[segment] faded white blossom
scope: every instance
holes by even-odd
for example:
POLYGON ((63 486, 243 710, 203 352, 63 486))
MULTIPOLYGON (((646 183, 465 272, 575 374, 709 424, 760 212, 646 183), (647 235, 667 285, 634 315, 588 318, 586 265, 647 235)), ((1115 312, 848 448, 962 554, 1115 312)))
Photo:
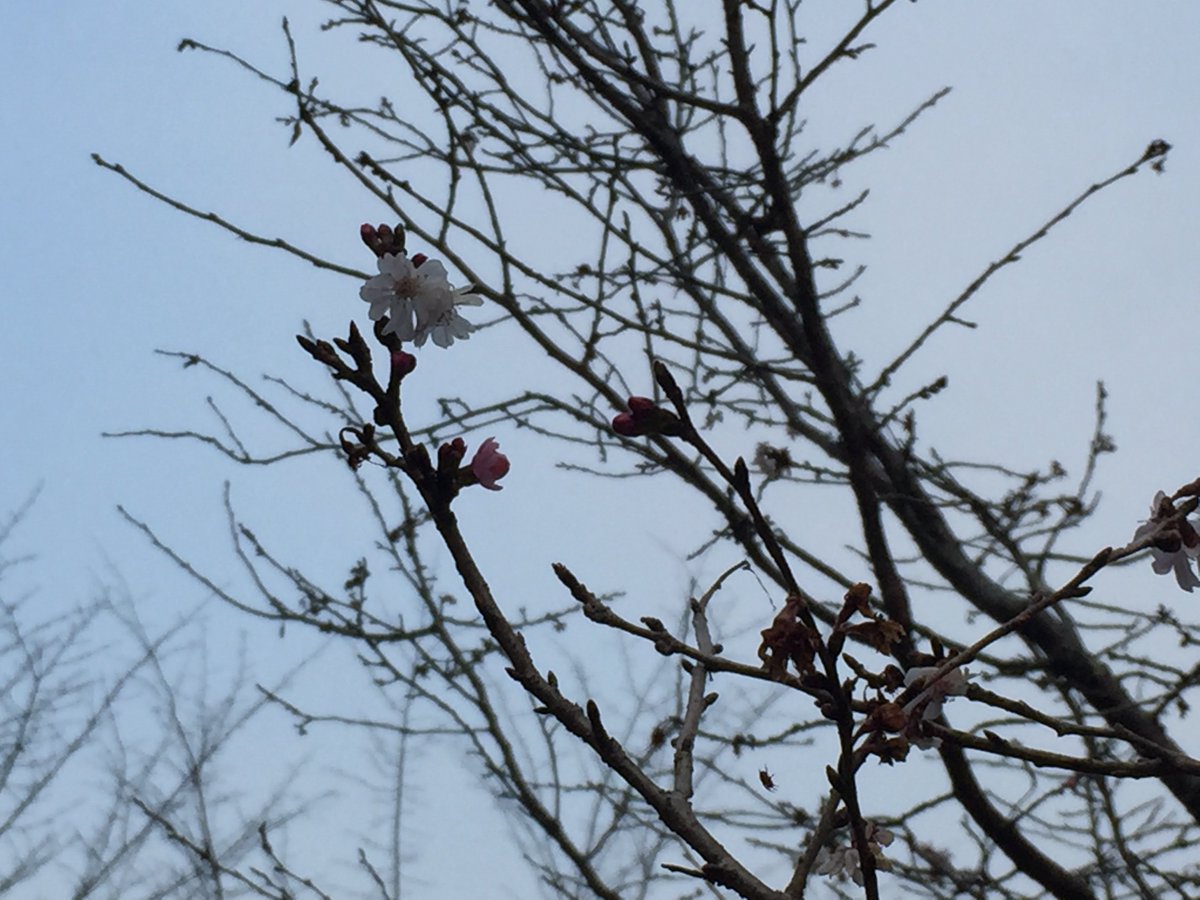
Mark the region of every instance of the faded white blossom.
MULTIPOLYGON (((860 886, 864 883, 861 866, 861 861, 858 851, 851 846, 830 847, 821 848, 814 860, 812 871, 815 874, 840 878, 848 877, 860 886)), ((867 821, 866 826, 867 846, 873 858, 876 869, 887 870, 891 869, 891 861, 886 858, 882 848, 892 844, 893 834, 887 829, 867 821)))
POLYGON ((1180 588, 1189 592, 1200 585, 1200 581, 1192 567, 1192 562, 1200 558, 1200 535, 1197 531, 1200 526, 1200 519, 1182 519, 1169 528, 1163 529, 1163 523, 1175 513, 1174 505, 1164 492, 1158 491, 1155 496, 1151 509, 1151 516, 1135 531, 1134 540, 1158 533, 1155 543, 1151 548, 1153 572, 1162 576, 1172 571, 1180 588))
POLYGON ((831 850, 827 847, 822 847, 815 860, 813 870, 815 874, 842 878, 849 877, 857 884, 861 885, 863 880, 858 852, 853 847, 839 847, 831 850))
POLYGON ((952 697, 965 695, 970 675, 968 668, 955 668, 929 686, 922 684, 937 673, 939 666, 915 667, 905 672, 905 686, 922 685, 925 691, 906 706, 906 710, 914 708, 926 695, 929 699, 922 715, 923 720, 933 720, 941 714, 943 702, 952 697))

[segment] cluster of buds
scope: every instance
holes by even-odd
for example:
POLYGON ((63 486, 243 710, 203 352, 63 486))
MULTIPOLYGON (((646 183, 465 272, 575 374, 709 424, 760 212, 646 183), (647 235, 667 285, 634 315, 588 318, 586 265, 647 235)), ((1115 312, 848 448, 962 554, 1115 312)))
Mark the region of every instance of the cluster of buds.
POLYGON ((393 228, 385 224, 374 226, 367 223, 360 226, 360 236, 364 244, 379 258, 389 254, 396 255, 403 255, 405 251, 405 232, 402 226, 398 224, 393 228))

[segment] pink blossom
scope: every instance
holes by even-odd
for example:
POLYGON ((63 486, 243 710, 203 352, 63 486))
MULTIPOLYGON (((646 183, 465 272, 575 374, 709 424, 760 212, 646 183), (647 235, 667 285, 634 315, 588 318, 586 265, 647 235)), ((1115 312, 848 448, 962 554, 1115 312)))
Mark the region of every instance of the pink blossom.
POLYGON ((488 438, 480 445, 471 462, 471 469, 478 481, 484 488, 497 491, 503 488, 496 482, 507 474, 510 468, 510 462, 506 456, 499 451, 497 441, 493 438, 488 438))

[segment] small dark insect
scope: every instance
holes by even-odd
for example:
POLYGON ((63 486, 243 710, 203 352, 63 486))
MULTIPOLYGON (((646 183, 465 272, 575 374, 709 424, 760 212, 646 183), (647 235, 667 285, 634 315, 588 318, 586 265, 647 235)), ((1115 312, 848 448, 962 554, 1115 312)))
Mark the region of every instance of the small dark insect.
POLYGON ((758 773, 760 781, 765 789, 769 791, 775 791, 777 786, 772 776, 765 766, 758 773))

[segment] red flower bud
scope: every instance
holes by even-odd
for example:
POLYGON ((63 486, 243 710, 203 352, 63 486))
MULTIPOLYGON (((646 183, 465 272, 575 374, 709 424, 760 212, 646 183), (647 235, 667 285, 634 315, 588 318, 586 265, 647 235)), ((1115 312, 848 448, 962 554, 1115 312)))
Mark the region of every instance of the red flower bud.
POLYGON ((636 415, 649 413, 657 408, 653 400, 649 398, 637 396, 631 396, 627 401, 627 406, 630 411, 636 415))
POLYGON ((397 377, 402 379, 415 369, 417 362, 416 357, 411 354, 401 350, 393 350, 391 353, 391 361, 392 371, 397 377))
POLYGON ((671 436, 678 436, 683 433, 683 424, 675 413, 657 406, 650 398, 634 396, 627 400, 628 412, 618 414, 612 421, 612 428, 617 433, 628 437, 656 434, 671 436))
POLYGON ((638 428, 633 416, 626 411, 615 416, 612 421, 612 428, 617 433, 629 437, 638 436, 639 433, 638 428))

